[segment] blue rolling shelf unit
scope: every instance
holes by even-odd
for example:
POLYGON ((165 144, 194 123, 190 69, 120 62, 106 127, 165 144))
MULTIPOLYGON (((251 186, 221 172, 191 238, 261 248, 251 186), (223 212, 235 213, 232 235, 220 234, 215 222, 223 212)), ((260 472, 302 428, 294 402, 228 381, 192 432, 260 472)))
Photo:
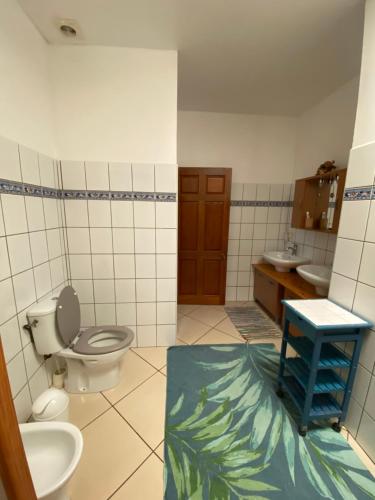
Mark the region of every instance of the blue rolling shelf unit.
POLYGON ((277 393, 280 398, 287 392, 295 404, 301 415, 299 430, 300 435, 305 436, 307 432, 309 421, 337 417, 337 421, 331 427, 339 433, 341 429, 341 423, 345 420, 350 399, 361 348, 363 331, 373 325, 325 299, 316 299, 311 301, 293 300, 286 300, 282 301, 285 306, 285 321, 281 351, 277 393), (354 342, 354 349, 350 358, 334 345, 342 342, 354 342), (297 337, 289 334, 289 324, 297 326, 303 336, 297 337), (287 358, 286 353, 288 344, 297 352, 298 356, 287 358), (340 376, 341 369, 346 371, 346 377, 340 376), (343 393, 340 399, 334 396, 339 393, 343 393), (310 305, 312 314, 308 311, 310 305))

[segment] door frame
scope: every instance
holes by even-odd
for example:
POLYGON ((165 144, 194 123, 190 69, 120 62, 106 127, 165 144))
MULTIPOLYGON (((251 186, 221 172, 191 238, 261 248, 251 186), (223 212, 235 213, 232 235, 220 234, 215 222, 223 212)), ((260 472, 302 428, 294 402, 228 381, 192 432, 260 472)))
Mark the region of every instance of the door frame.
POLYGON ((9 500, 36 500, 36 495, 27 461, 23 445, 11 392, 6 365, 1 340, 0 341, 0 447, 0 475, 4 490, 9 500))

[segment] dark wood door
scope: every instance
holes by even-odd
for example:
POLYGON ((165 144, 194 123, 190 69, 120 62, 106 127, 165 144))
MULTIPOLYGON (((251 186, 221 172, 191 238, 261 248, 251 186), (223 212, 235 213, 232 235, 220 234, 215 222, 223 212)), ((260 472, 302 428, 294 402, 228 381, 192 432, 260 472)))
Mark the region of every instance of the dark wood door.
POLYGON ((193 168, 181 167, 179 171, 179 221, 178 244, 178 302, 182 304, 225 304, 226 272, 231 182, 231 169, 221 168, 193 168))

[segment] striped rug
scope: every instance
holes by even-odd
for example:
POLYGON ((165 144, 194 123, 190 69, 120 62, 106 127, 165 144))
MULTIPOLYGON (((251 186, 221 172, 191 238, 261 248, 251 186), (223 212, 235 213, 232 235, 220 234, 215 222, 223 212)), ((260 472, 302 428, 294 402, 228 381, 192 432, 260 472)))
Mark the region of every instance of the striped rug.
POLYGON ((225 307, 225 310, 232 322, 243 338, 248 341, 260 338, 268 338, 281 337, 282 333, 279 327, 260 309, 258 305, 255 303, 238 307, 225 307))

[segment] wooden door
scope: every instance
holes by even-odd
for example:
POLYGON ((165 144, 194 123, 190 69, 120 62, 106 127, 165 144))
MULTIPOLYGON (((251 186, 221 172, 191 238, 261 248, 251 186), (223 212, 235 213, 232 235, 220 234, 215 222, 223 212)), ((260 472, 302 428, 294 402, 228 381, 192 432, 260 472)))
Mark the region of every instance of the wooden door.
POLYGON ((182 304, 225 304, 226 272, 231 182, 231 169, 221 168, 193 168, 181 167, 179 171, 179 203, 178 260, 178 302, 182 304))

